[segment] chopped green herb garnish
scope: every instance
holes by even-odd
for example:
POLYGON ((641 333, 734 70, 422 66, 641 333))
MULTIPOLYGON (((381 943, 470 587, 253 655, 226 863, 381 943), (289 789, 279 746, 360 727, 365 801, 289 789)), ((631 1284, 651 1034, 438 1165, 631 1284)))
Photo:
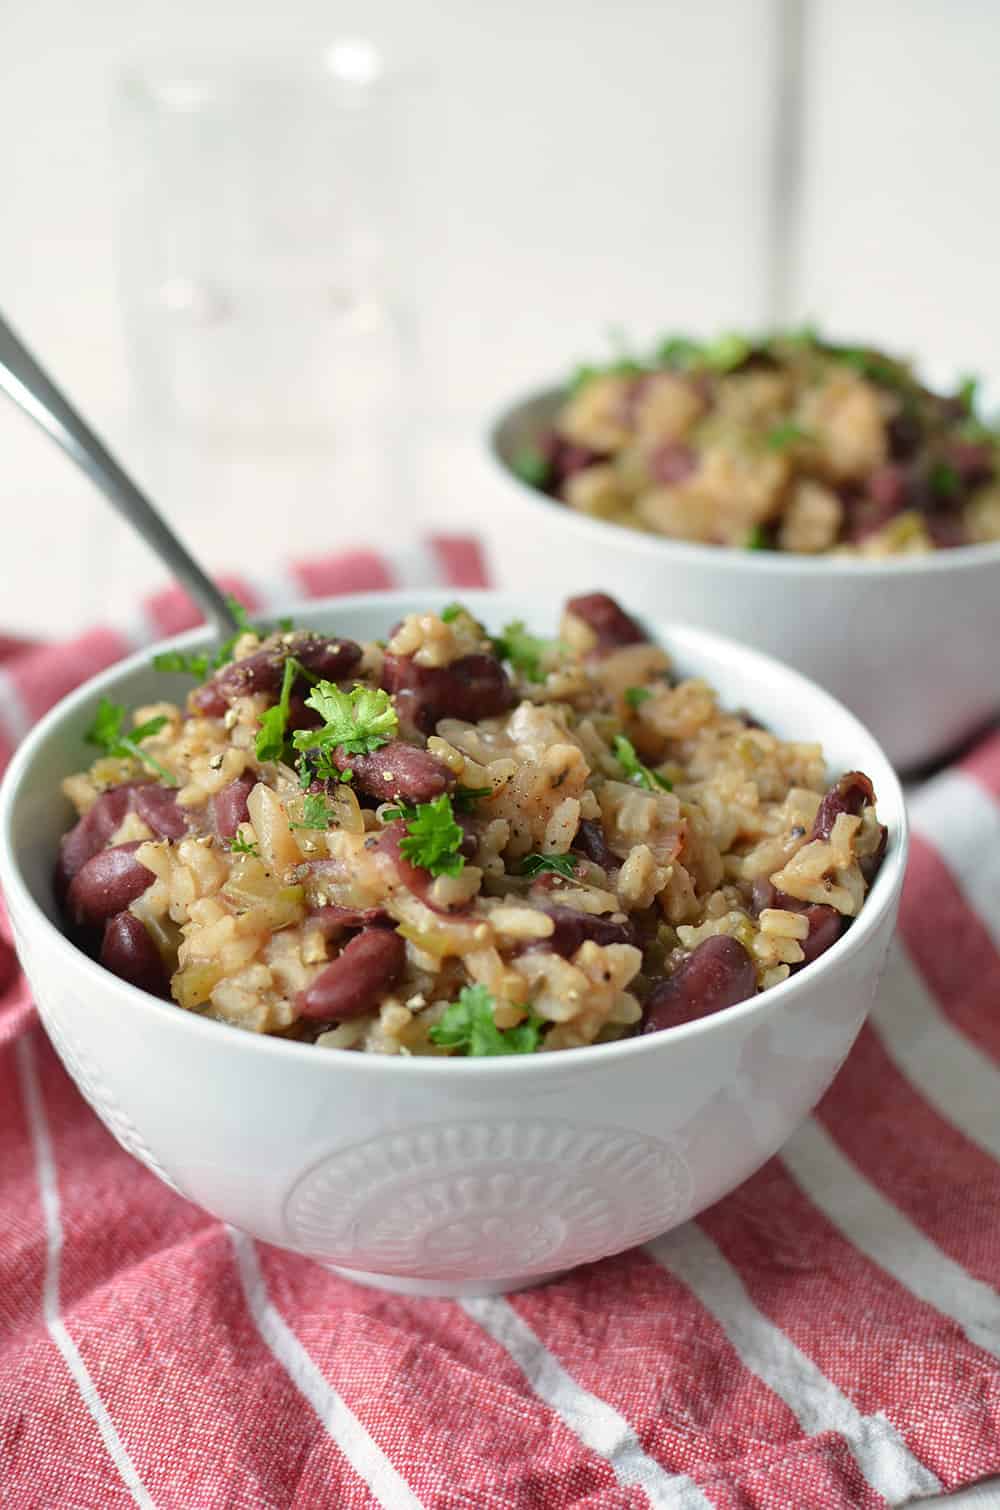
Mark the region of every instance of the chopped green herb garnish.
POLYGON ((465 861, 460 851, 465 834, 455 819, 450 796, 446 793, 430 802, 416 805, 402 802, 384 812, 387 819, 400 818, 405 820, 406 834, 400 843, 400 853, 414 865, 424 869, 434 876, 444 875, 455 876, 462 871, 465 861))
POLYGON ((318 752, 320 776, 333 774, 332 755, 338 748, 346 755, 366 755, 388 743, 398 731, 398 719, 389 694, 382 689, 375 689, 359 684, 350 692, 343 692, 332 682, 320 680, 313 688, 305 703, 323 716, 324 725, 317 729, 295 730, 292 744, 301 752, 318 752))
POLYGON ((521 875, 530 876, 546 873, 554 873, 569 881, 575 878, 576 859, 568 854, 550 854, 533 853, 523 857, 519 869, 521 875))
POLYGON ((932 466, 929 476, 929 482, 931 489, 936 496, 942 499, 949 500, 956 498, 961 490, 961 480, 959 474, 954 466, 947 462, 939 461, 932 466))
POLYGON ((458 616, 466 611, 463 605, 459 601, 454 601, 442 609, 440 615, 441 620, 446 623, 452 623, 458 616))
POLYGON ((905 365, 879 352, 864 348, 842 347, 831 345, 823 348, 830 356, 850 367, 861 376, 884 387, 896 390, 912 387, 912 377, 905 365))
POLYGON ((762 525, 758 524, 752 528, 745 542, 744 548, 748 550, 766 550, 770 548, 770 544, 767 533, 762 525))
POLYGON ((613 742, 613 753, 624 771, 629 782, 653 792, 658 788, 668 791, 672 791, 672 785, 668 780, 649 768, 640 761, 632 742, 622 735, 617 735, 613 742))
POLYGON ((457 1049, 472 1057, 533 1053, 538 1049, 542 1025, 542 1020, 530 1010, 525 1022, 502 1031, 495 1024, 493 997, 484 985, 464 986, 457 1001, 447 1007, 439 1022, 429 1029, 429 1038, 438 1045, 457 1049))
POLYGON ((470 788, 458 786, 451 794, 454 807, 460 811, 467 811, 480 799, 492 796, 494 788, 490 786, 475 788, 470 788))
POLYGON ((635 686, 637 687, 627 687, 624 692, 624 700, 631 708, 636 709, 651 697, 652 693, 650 689, 643 687, 635 686))
MULTIPOLYGON (((221 645, 215 653, 201 652, 190 654, 178 650, 162 652, 153 657, 154 669, 164 672, 177 672, 191 675, 199 682, 204 681, 211 672, 219 669, 231 660, 236 643, 242 634, 252 632, 264 637, 266 630, 249 622, 247 611, 242 603, 232 595, 227 595, 226 601, 237 624, 237 632, 221 645)), ((294 630, 294 621, 288 617, 282 617, 277 624, 283 634, 294 630)))
POLYGON ((752 353, 751 343, 744 337, 734 332, 729 332, 722 335, 704 347, 700 354, 700 361, 712 370, 721 373, 727 373, 743 365, 752 353))
POLYGON ((159 732, 167 724, 167 718, 161 715, 148 720, 128 731, 123 728, 126 715, 124 706, 113 703, 106 698, 101 698, 93 723, 84 736, 86 742, 102 749, 106 756, 123 759, 135 758, 153 770, 169 785, 177 785, 176 778, 158 761, 141 747, 141 742, 159 732))
POLYGON ((290 822, 289 827, 294 830, 308 830, 325 829, 329 827, 335 816, 325 796, 321 794, 310 794, 305 797, 303 804, 302 822, 290 822))
POLYGON ((206 652, 191 654, 176 650, 159 653, 153 657, 153 666, 155 670, 163 672, 176 672, 190 675, 200 682, 205 680, 213 666, 213 658, 206 652))
POLYGON ((956 396, 960 402, 967 416, 974 417, 976 409, 979 379, 971 375, 966 375, 960 381, 956 396))
POLYGON ((781 451, 800 442, 809 442, 812 438, 811 433, 792 420, 787 420, 777 424, 766 434, 765 443, 768 449, 776 451, 781 451))
POLYGON ((688 368, 695 364, 700 354, 701 349, 699 344, 687 337, 675 336, 662 340, 655 353, 657 363, 662 366, 674 368, 688 368))
POLYGON ((600 369, 590 365, 580 365, 575 369, 568 383, 568 388, 571 395, 575 395, 593 379, 600 375, 600 369))
POLYGON ((533 682, 540 682, 545 678, 541 666, 541 657, 558 647, 558 643, 532 635, 525 628, 524 622, 519 620, 505 625, 500 636, 492 639, 494 653, 502 660, 507 660, 516 672, 533 682))
POLYGON ((242 854, 258 857, 259 855, 258 847, 254 842, 246 840, 238 833, 230 841, 228 846, 231 853, 242 854))
POLYGON ((296 678, 300 675, 311 681, 314 677, 293 657, 288 657, 284 663, 282 683, 278 702, 262 714, 255 744, 255 753, 259 761, 279 761, 286 755, 286 735, 291 691, 296 678))
POLYGON ((511 457, 511 469, 521 480, 531 486, 539 488, 544 487, 548 481, 550 472, 550 463, 542 451, 532 446, 524 446, 511 457))

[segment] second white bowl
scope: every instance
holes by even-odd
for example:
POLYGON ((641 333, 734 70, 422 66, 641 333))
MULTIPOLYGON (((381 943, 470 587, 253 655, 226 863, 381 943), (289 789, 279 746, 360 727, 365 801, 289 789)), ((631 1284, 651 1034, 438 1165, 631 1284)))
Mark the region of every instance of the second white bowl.
POLYGON ((1000 543, 878 561, 739 550, 670 540, 583 516, 521 482, 509 466, 516 453, 549 426, 560 396, 550 389, 505 410, 486 436, 489 476, 484 482, 484 527, 497 585, 548 594, 601 588, 617 595, 637 613, 689 623, 748 643, 795 666, 844 701, 875 734, 899 770, 911 770, 944 754, 1000 712, 1000 681, 993 648, 1000 640, 1000 543))

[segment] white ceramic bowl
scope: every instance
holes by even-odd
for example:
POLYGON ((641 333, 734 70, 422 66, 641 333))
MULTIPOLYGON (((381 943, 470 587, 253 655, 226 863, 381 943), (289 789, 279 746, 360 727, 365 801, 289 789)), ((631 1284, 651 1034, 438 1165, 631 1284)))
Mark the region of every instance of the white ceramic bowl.
POLYGON ((521 482, 508 466, 512 455, 547 428, 560 399, 551 388, 506 409, 486 436, 489 476, 483 484, 483 525, 498 586, 552 593, 605 589, 645 614, 706 628, 751 644, 795 666, 847 704, 876 735, 899 770, 911 770, 946 753, 1000 712, 1000 681, 993 649, 1000 640, 1000 543, 879 562, 728 549, 669 540, 583 516, 521 482))
MULTIPOLYGON (((890 764, 872 737, 828 695, 773 661, 702 631, 655 626, 655 632, 682 668, 709 678, 728 704, 746 706, 781 735, 823 740, 832 772, 861 767, 872 777, 889 837, 886 858, 859 919, 820 960, 768 993, 705 1020, 655 1036, 527 1059, 453 1060, 364 1056, 256 1036, 180 1010, 119 980, 77 950, 61 933, 50 881, 59 838, 73 815, 59 795, 59 779, 88 759, 81 737, 101 693, 127 705, 182 693, 191 683, 153 672, 146 652, 97 677, 54 708, 19 748, 0 792, 0 872, 21 959, 50 1038, 78 1086, 119 1142, 176 1190, 238 1228, 374 1283, 412 1293, 477 1294, 516 1288, 644 1241, 697 1213, 739 1184, 779 1147, 821 1096, 852 1044, 870 1007, 894 924, 907 852, 903 796, 890 764)), ((295 609, 297 622, 365 639, 418 606, 441 606, 447 593, 379 593, 295 609)), ((488 625, 521 616, 543 633, 554 630, 558 615, 534 594, 464 594, 488 625)), ((200 631, 169 643, 200 644, 200 631)))

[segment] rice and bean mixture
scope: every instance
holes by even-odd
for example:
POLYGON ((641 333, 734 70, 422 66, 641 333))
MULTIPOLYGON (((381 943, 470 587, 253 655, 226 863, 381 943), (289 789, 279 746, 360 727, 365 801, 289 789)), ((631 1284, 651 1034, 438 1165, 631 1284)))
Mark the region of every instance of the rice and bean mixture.
POLYGON ((829 948, 859 911, 886 844, 869 778, 853 771, 829 784, 820 745, 781 741, 744 712, 724 710, 705 681, 684 676, 611 597, 596 593, 569 600, 557 640, 540 639, 516 622, 491 635, 462 604, 406 616, 383 641, 364 644, 286 626, 270 633, 248 627, 214 659, 171 652, 158 665, 197 678, 184 707, 163 701, 133 712, 103 700, 88 737, 102 753, 62 785, 80 817, 62 840, 56 883, 73 937, 114 973, 189 1010, 247 1030, 349 1051, 412 1055, 492 1055, 567 1049, 665 1029, 719 1010, 773 986, 829 948))
POLYGON ((752 549, 877 558, 1000 540, 1000 434, 976 416, 976 383, 969 378, 951 395, 936 394, 923 386, 906 363, 875 349, 835 345, 809 329, 755 341, 734 334, 704 345, 677 336, 664 342, 652 361, 621 360, 608 367, 579 369, 550 429, 513 457, 512 467, 525 480, 585 514, 674 539, 752 549))

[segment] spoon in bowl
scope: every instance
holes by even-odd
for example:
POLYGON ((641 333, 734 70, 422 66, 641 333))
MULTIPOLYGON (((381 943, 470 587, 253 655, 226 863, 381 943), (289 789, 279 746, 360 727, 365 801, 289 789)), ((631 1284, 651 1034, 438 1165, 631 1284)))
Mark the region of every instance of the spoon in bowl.
POLYGON ((228 602, 138 486, 131 479, 5 321, 0 316, 0 388, 58 443, 146 542, 199 607, 223 640, 232 636, 239 627, 228 602))

